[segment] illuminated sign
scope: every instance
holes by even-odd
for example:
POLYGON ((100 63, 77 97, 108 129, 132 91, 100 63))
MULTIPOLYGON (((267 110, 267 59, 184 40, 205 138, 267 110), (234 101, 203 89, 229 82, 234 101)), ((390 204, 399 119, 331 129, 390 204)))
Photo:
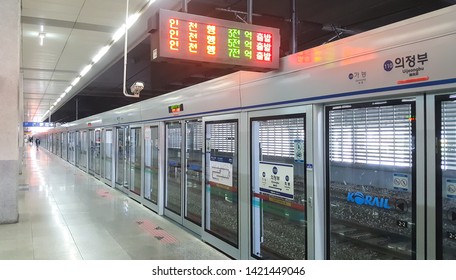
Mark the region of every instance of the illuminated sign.
POLYGON ((184 109, 183 104, 178 104, 180 105, 174 105, 168 106, 168 109, 169 113, 178 113, 183 111, 184 109))
POLYGON ((159 40, 157 53, 152 59, 165 58, 216 63, 251 67, 259 69, 263 68, 268 69, 278 69, 279 65, 279 50, 280 40, 279 29, 223 20, 179 12, 166 10, 160 10, 159 21, 159 40))
POLYGON ((55 123, 43 122, 23 122, 23 127, 55 127, 55 123))

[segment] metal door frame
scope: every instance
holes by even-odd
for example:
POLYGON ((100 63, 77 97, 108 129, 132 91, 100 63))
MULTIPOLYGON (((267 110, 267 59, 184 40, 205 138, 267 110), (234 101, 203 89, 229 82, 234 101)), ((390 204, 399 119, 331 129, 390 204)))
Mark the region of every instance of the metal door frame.
POLYGON ((147 207, 151 209, 160 215, 164 215, 164 175, 163 168, 165 164, 164 159, 165 146, 164 141, 165 133, 164 122, 152 122, 143 124, 143 129, 142 148, 143 146, 142 155, 142 174, 143 178, 141 186, 142 186, 142 194, 141 203, 147 207), (145 198, 145 178, 144 174, 145 170, 145 144, 146 138, 145 129, 152 127, 157 127, 158 131, 158 169, 157 173, 158 177, 158 186, 156 186, 158 189, 157 204, 145 198))
POLYGON ((89 168, 92 167, 89 165, 93 165, 93 167, 95 163, 91 161, 93 161, 92 157, 94 153, 95 141, 95 133, 96 129, 93 128, 89 129, 88 130, 88 140, 87 144, 88 148, 88 164, 87 169, 89 174, 93 176, 95 176, 95 172, 94 169, 89 168), (92 141, 93 141, 94 146, 91 145, 92 141), (92 138, 93 136, 93 140, 92 138))
MULTIPOLYGON (((86 143, 87 145, 88 130, 86 129, 82 129, 77 131, 78 132, 80 132, 75 136, 80 135, 78 136, 80 137, 76 137, 76 140, 79 138, 80 142, 79 149, 80 152, 78 156, 77 167, 84 171, 88 173, 88 152, 87 153, 85 161, 84 159, 85 165, 85 167, 81 165, 81 157, 83 149, 84 143, 84 132, 87 132, 85 133, 86 137, 86 143)), ((86 147, 86 152, 87 150, 88 147, 86 147)), ((78 141, 77 140, 76 142, 77 143, 78 141)))
POLYGON ((426 172, 427 176, 426 204, 427 208, 426 219, 427 226, 426 231, 427 237, 426 244, 427 254, 426 259, 435 260, 439 258, 437 249, 438 241, 441 237, 437 235, 438 226, 442 226, 437 223, 437 215, 439 215, 437 207, 438 190, 442 191, 442 189, 437 187, 437 169, 440 168, 440 163, 436 162, 439 145, 437 141, 438 137, 436 134, 437 133, 436 114, 437 104, 436 99, 442 96, 450 95, 454 94, 455 90, 448 89, 450 90, 441 90, 437 92, 433 92, 426 95, 426 135, 427 147, 426 156, 427 168, 426 172))
MULTIPOLYGON (((426 244, 425 239, 426 209, 425 205, 426 199, 426 173, 425 175, 426 167, 426 129, 425 124, 427 121, 425 113, 425 95, 416 93, 408 96, 391 96, 377 97, 371 100, 347 100, 325 104, 325 107, 347 104, 351 104, 371 102, 378 102, 401 99, 415 99, 416 135, 415 141, 416 145, 414 149, 421 152, 416 152, 415 168, 416 176, 416 207, 415 211, 416 215, 415 236, 411 236, 417 240, 415 240, 416 248, 415 255, 417 260, 425 259, 426 244)), ((329 221, 325 221, 325 247, 329 240, 327 240, 328 230, 326 227, 329 221)), ((327 199, 325 201, 325 212, 329 208, 327 199)), ((325 166, 327 165, 328 155, 324 155, 325 166)), ((324 145, 327 145, 328 135, 325 135, 324 145)), ((326 130, 327 119, 324 119, 324 129, 326 130)), ((325 258, 329 253, 326 247, 325 249, 325 258)), ((325 179, 329 170, 325 170, 325 179)), ((324 187, 326 192, 327 187, 325 183, 324 187)), ((329 216, 329 212, 324 215, 329 216)))
MULTIPOLYGON (((203 126, 202 118, 192 118, 188 119, 182 120, 183 130, 183 149, 181 152, 183 153, 182 162, 182 168, 183 166, 182 175, 182 182, 181 180, 182 188, 182 209, 181 207, 182 224, 187 228, 201 236, 202 230, 202 224, 198 225, 189 219, 185 218, 185 208, 187 203, 186 199, 187 167, 186 161, 187 159, 186 155, 187 133, 186 134, 187 123, 192 121, 201 122, 201 125, 203 126)), ((203 143, 201 156, 202 170, 203 174, 205 171, 204 164, 204 142, 205 137, 204 132, 204 127, 202 127, 202 131, 203 143)), ((204 198, 203 194, 204 186, 204 176, 202 174, 201 191, 201 202, 204 203, 204 198)), ((204 218, 204 212, 202 207, 201 210, 201 220, 205 219, 204 218)))
POLYGON ((115 158, 114 163, 115 161, 113 177, 114 187, 114 188, 124 193, 128 194, 129 190, 128 186, 125 185, 126 179, 127 155, 126 150, 126 146, 128 135, 127 136, 128 126, 126 125, 121 125, 119 126, 115 126, 113 131, 114 131, 115 147, 115 158), (122 177, 123 183, 121 184, 117 183, 117 169, 116 167, 118 159, 118 129, 122 129, 124 133, 124 136, 122 140, 123 141, 124 153, 124 157, 122 160, 124 161, 124 165, 123 167, 124 171, 123 178, 122 177))
POLYGON ((114 179, 115 173, 115 148, 114 144, 115 144, 114 138, 115 134, 115 130, 114 127, 104 127, 102 130, 101 140, 102 142, 102 147, 103 147, 101 152, 103 156, 101 158, 104 160, 101 160, 102 164, 101 169, 101 181, 108 185, 112 187, 115 185, 115 177, 114 179), (106 132, 110 130, 111 132, 111 179, 106 179, 105 157, 106 144, 107 144, 106 132))
POLYGON ((76 132, 74 131, 69 131, 68 134, 68 140, 67 138, 68 144, 68 160, 71 164, 75 165, 75 152, 76 148, 75 143, 76 145, 76 132), (71 134, 73 137, 73 144, 72 142, 73 147, 73 151, 70 151, 70 142, 71 134), (72 156, 70 158, 70 154, 71 152, 72 156))
POLYGON ((128 196, 141 203, 144 191, 143 187, 144 175, 144 148, 143 148, 144 128, 142 124, 138 124, 134 125, 130 125, 128 128, 129 133, 128 134, 130 148, 129 146, 129 156, 126 161, 127 162, 126 169, 126 174, 128 185, 128 196), (131 176, 131 155, 132 157, 131 149, 133 145, 131 141, 132 130, 140 128, 139 142, 140 144, 140 166, 141 164, 140 173, 140 180, 139 184, 140 188, 140 192, 141 193, 137 194, 132 191, 131 176))
MULTIPOLYGON (((317 233, 322 233, 321 222, 317 214, 324 209, 322 203, 316 203, 315 196, 321 191, 315 189, 314 178, 315 178, 314 169, 315 164, 314 159, 314 150, 313 146, 314 134, 313 130, 314 124, 314 109, 313 105, 303 105, 301 106, 261 110, 257 111, 248 112, 248 124, 249 148, 247 153, 249 157, 248 163, 249 173, 248 180, 249 211, 248 209, 249 216, 248 251, 248 259, 256 259, 251 252, 252 248, 251 240, 253 232, 253 224, 251 220, 252 211, 251 204, 251 184, 252 180, 251 176, 252 160, 252 146, 251 136, 253 132, 251 126, 253 119, 261 118, 268 119, 266 118, 276 119, 282 116, 286 117, 292 115, 303 115, 305 122, 305 134, 306 162, 305 160, 306 168, 305 172, 306 180, 306 205, 305 214, 307 218, 306 222, 307 226, 306 241, 306 251, 307 259, 316 259, 316 245, 315 241, 317 233)), ((322 251, 322 248, 317 249, 322 251)))
POLYGON ((248 145, 243 145, 240 143, 248 143, 247 121, 247 117, 246 113, 234 113, 223 115, 202 117, 204 143, 203 152, 203 166, 206 166, 207 143, 206 138, 206 122, 237 121, 238 129, 238 151, 237 149, 238 157, 238 246, 237 248, 231 244, 213 235, 206 230, 206 168, 204 168, 202 181, 203 185, 202 190, 203 194, 202 205, 203 212, 202 221, 202 240, 206 242, 230 256, 236 259, 244 259, 248 258, 248 249, 250 246, 249 237, 249 231, 250 215, 248 215, 250 206, 248 182, 248 159, 249 161, 248 145))
POLYGON ((99 143, 99 153, 98 160, 99 168, 99 172, 97 175, 96 171, 95 164, 94 162, 94 169, 93 176, 99 180, 101 180, 102 166, 101 167, 102 162, 101 160, 101 156, 102 134, 103 130, 101 128, 97 128, 95 129, 94 130, 94 140, 95 146, 96 148, 97 140, 97 130, 100 134, 99 143))
POLYGON ((163 180, 164 178, 163 185, 163 215, 182 225, 184 219, 182 214, 184 205, 183 186, 184 174, 183 170, 184 164, 184 156, 181 151, 184 151, 185 135, 185 128, 183 120, 179 119, 180 120, 170 120, 165 122, 163 126, 164 128, 164 144, 163 142, 164 150, 164 157, 163 180), (168 154, 167 149, 168 151, 167 140, 167 124, 171 123, 180 123, 181 133, 180 154, 181 152, 180 160, 181 168, 180 181, 181 189, 180 196, 181 194, 180 205, 180 215, 170 210, 165 207, 166 203, 166 199, 167 179, 168 168, 167 163, 168 154))

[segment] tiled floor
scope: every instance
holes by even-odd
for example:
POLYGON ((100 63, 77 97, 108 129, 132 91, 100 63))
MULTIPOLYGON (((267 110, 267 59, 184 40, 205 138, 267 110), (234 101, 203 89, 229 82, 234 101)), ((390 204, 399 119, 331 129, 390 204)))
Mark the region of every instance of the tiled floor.
POLYGON ((18 200, 20 219, 19 223, 0 226, 0 259, 15 260, 21 259, 30 260, 36 259, 53 260, 78 260, 82 259, 103 260, 158 259, 162 260, 177 259, 183 260, 194 259, 202 259, 219 260, 228 258, 179 226, 156 214, 77 168, 41 148, 27 147, 24 157, 23 173, 18 190, 18 200))

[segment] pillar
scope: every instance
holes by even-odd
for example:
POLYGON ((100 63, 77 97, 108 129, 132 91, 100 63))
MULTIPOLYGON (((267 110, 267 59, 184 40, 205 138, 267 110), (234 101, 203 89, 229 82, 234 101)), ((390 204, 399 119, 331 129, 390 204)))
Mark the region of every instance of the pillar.
POLYGON ((2 38, 2 44, 0 48, 0 60, 2 66, 0 70, 0 94, 1 98, 0 107, 0 129, 1 127, 0 139, 0 224, 10 223, 14 223, 18 221, 18 213, 17 192, 19 173, 19 144, 19 132, 22 125, 19 120, 19 99, 20 39, 21 35, 20 22, 20 0, 0 0, 0 38, 2 38))

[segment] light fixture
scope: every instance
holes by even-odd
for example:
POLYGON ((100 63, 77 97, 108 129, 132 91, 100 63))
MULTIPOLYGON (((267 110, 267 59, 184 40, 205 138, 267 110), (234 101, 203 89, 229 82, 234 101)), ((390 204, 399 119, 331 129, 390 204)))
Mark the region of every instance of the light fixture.
POLYGON ((73 86, 74 86, 80 81, 81 77, 82 76, 77 76, 79 77, 75 78, 71 84, 73 86))
POLYGON ((80 73, 81 78, 82 77, 86 75, 90 70, 92 68, 93 64, 90 64, 86 66, 85 67, 80 73))
POLYGON ((94 64, 98 62, 107 52, 111 46, 112 45, 108 45, 106 46, 105 46, 101 49, 100 50, 97 54, 92 60, 92 64, 93 62, 94 64))
POLYGON ((39 31, 38 36, 40 39, 40 46, 43 46, 44 40, 45 36, 46 38, 46 33, 44 31, 44 27, 45 26, 41 25, 40 32, 39 31))

